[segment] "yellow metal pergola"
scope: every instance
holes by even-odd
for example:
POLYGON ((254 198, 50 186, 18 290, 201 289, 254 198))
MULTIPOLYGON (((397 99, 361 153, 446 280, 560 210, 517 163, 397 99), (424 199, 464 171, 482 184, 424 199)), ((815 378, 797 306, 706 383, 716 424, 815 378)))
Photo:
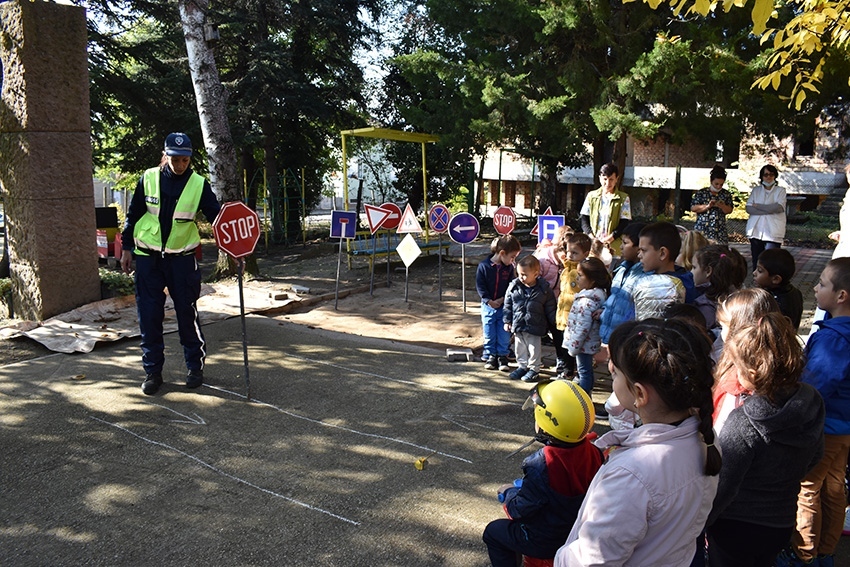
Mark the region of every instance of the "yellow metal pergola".
POLYGON ((424 195, 423 208, 427 216, 428 208, 427 195, 426 144, 439 141, 439 136, 433 135, 382 128, 368 127, 357 129, 341 131, 342 141, 342 149, 345 210, 349 210, 349 196, 347 166, 347 147, 346 136, 376 138, 406 142, 421 143, 423 191, 424 195))

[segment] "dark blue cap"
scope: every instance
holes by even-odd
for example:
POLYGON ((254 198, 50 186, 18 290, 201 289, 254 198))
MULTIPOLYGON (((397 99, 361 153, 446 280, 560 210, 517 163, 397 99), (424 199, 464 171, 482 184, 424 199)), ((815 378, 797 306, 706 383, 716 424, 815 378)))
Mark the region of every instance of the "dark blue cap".
POLYGON ((164 150, 166 155, 171 156, 192 156, 192 146, 189 137, 184 133, 176 132, 168 135, 165 141, 164 150))

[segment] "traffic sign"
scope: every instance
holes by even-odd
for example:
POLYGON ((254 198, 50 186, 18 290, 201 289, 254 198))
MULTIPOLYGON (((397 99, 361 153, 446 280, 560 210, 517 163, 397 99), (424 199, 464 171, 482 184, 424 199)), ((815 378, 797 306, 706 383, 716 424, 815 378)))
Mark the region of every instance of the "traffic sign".
POLYGON ((390 215, 385 220, 382 225, 382 228, 389 229, 396 229, 399 225, 401 218, 402 211, 396 204, 389 202, 381 205, 380 208, 390 211, 390 215))
POLYGON ((447 207, 440 203, 435 203, 431 208, 428 215, 429 225, 432 230, 437 233, 444 233, 448 228, 451 215, 447 207))
POLYGON ((538 218, 538 244, 544 240, 554 241, 556 230, 565 224, 565 215, 540 215, 538 218))
POLYGON ((421 250, 412 234, 407 234, 396 248, 396 251, 407 268, 421 255, 421 250))
POLYGON ((356 237, 357 216, 355 211, 345 211, 333 210, 332 214, 330 232, 330 238, 339 238, 352 239, 356 237))
POLYGON ((516 227, 516 215, 512 208, 503 205, 496 210, 493 217, 493 224, 496 232, 501 235, 509 235, 516 227))
POLYGON ((260 227, 259 218, 256 212, 240 201, 224 203, 212 226, 215 239, 218 248, 234 258, 240 258, 252 254, 260 237, 260 227))
POLYGON ((398 226, 397 231, 398 234, 407 233, 420 233, 423 231, 410 204, 408 203, 405 208, 398 226))
MULTIPOLYGON (((538 236, 538 223, 535 223, 529 234, 533 236, 538 236)), ((545 211, 542 215, 553 215, 552 207, 550 205, 545 211)))
POLYGON ((455 242, 461 244, 465 244, 473 241, 478 235, 480 231, 480 226, 478 220, 470 213, 462 212, 453 216, 449 223, 449 236, 455 242))
POLYGON ((365 211, 370 229, 371 233, 374 235, 376 231, 380 229, 384 222, 392 212, 383 208, 367 204, 364 204, 365 211))

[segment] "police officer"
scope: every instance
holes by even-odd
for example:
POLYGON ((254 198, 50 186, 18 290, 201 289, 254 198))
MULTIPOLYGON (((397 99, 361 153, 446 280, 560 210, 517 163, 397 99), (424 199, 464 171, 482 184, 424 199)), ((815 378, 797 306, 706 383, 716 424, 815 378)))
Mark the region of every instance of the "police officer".
POLYGON ((136 300, 141 334, 142 362, 146 376, 141 389, 147 395, 156 394, 163 382, 164 347, 163 326, 166 287, 173 301, 180 339, 187 368, 186 388, 196 388, 202 385, 206 346, 200 323, 196 304, 200 294, 201 276, 195 253, 200 245, 200 238, 194 218, 200 210, 211 223, 217 216, 220 206, 208 182, 190 168, 193 145, 185 133, 171 133, 166 138, 160 166, 146 170, 136 186, 123 229, 121 267, 125 273, 130 273, 133 255, 135 259, 136 300))

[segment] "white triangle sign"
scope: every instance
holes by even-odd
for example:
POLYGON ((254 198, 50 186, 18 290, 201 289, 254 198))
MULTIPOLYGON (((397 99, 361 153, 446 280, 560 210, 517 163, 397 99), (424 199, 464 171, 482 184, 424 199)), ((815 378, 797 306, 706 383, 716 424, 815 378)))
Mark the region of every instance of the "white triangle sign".
POLYGON ((402 215, 397 229, 397 233, 419 233, 423 232, 420 224, 416 217, 411 205, 408 203, 402 215))
POLYGON ((377 231, 392 212, 386 209, 367 204, 364 204, 365 211, 370 230, 373 235, 377 231))
MULTIPOLYGON (((532 229, 529 234, 533 236, 537 236, 538 234, 538 225, 536 222, 534 226, 532 229)), ((553 215, 553 211, 550 205, 543 214, 543 216, 546 216, 553 215)))

